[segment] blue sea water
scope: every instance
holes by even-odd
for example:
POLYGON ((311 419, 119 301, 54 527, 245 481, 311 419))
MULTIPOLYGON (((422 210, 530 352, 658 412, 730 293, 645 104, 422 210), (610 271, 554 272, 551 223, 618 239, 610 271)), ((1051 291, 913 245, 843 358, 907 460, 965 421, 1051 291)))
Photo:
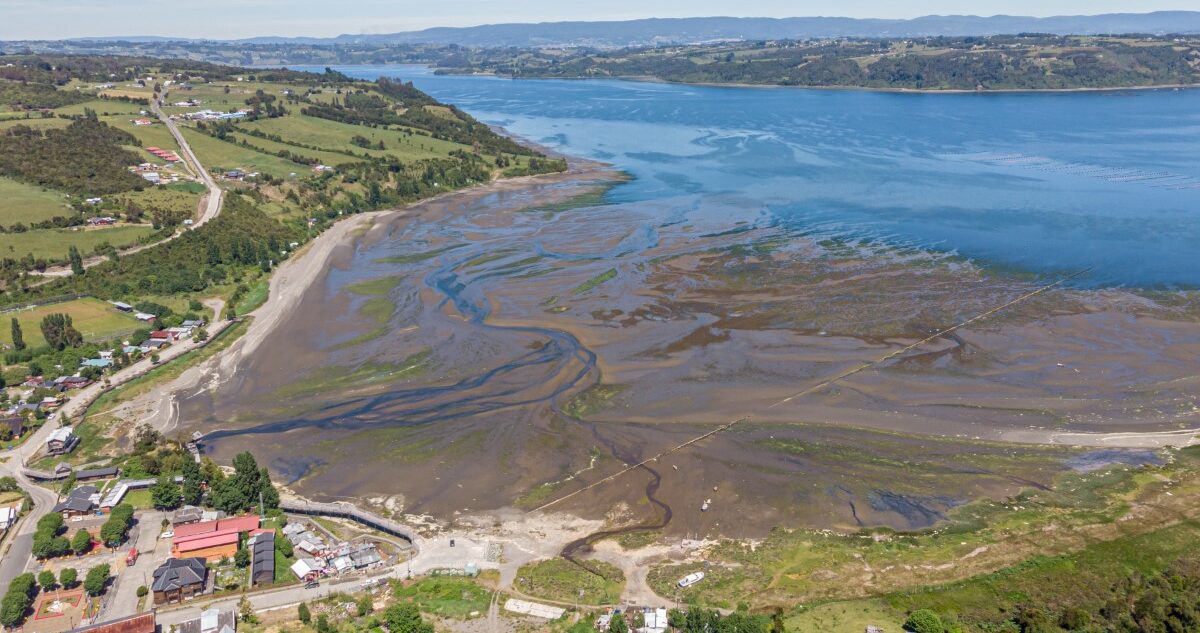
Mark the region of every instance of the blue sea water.
POLYGON ((761 222, 762 217, 798 233, 874 241, 957 254, 989 267, 1050 277, 1092 267, 1080 285, 1200 288, 1200 91, 1155 90, 1084 93, 912 94, 814 90, 705 87, 621 81, 510 80, 490 77, 436 76, 426 68, 410 66, 346 66, 337 69, 358 78, 399 77, 485 121, 561 152, 608 162, 636 177, 609 194, 614 203, 643 203, 654 213, 686 215, 699 198, 718 197, 748 221, 761 222))

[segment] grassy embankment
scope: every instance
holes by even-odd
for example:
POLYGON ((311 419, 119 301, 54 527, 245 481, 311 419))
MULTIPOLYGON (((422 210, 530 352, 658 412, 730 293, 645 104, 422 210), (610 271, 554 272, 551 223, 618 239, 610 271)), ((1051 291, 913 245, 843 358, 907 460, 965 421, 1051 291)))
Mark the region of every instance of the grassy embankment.
POLYGON ((491 600, 491 592, 471 579, 459 577, 428 577, 408 584, 394 583, 393 595, 398 601, 415 603, 422 612, 448 618, 463 619, 475 614, 477 616, 486 612, 491 600))
POLYGON ((1156 574, 1179 558, 1199 553, 1200 448, 1173 452, 1173 462, 1160 467, 1117 467, 1093 473, 1071 473, 1061 476, 1052 490, 1029 490, 1006 501, 972 503, 948 514, 948 521, 934 529, 908 533, 879 530, 850 533, 778 530, 752 547, 744 543, 724 542, 709 551, 705 582, 681 592, 673 584, 682 575, 700 568, 697 564, 668 563, 654 568, 649 577, 652 587, 662 595, 695 604, 731 608, 742 601, 758 609, 789 611, 789 631, 861 631, 867 623, 895 629, 913 609, 929 608, 960 622, 970 631, 999 625, 1019 609, 1032 605, 1052 611, 1078 607, 1097 612, 1111 587, 1132 572, 1156 574))
POLYGON ((524 565, 518 570, 514 588, 530 596, 556 601, 589 605, 605 605, 618 604, 625 585, 625 578, 621 571, 613 565, 598 561, 586 561, 589 571, 565 559, 557 558, 524 565))
POLYGON ((6 256, 19 259, 27 254, 58 262, 65 260, 72 245, 84 254, 90 254, 98 247, 106 244, 119 248, 135 245, 154 234, 155 230, 149 225, 126 225, 92 229, 86 228, 33 230, 18 234, 0 234, 0 253, 7 253, 6 256))

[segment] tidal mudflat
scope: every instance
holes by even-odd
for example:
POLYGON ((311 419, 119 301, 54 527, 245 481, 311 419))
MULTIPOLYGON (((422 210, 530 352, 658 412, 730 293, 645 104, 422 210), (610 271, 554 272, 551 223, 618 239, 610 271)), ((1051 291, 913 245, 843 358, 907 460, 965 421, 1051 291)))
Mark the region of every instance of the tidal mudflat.
MULTIPOLYGON (((301 493, 319 498, 375 499, 407 512, 444 517, 511 506, 532 508, 733 419, 749 415, 750 421, 557 507, 589 517, 650 526, 662 521, 662 506, 647 503, 646 488, 671 511, 667 533, 755 535, 777 525, 923 527, 968 500, 1046 485, 1089 451, 1055 444, 1060 433, 1171 432, 1194 422, 1191 394, 1200 333, 1190 304, 1170 305, 1122 290, 1059 289, 782 407, 766 407, 812 384, 1012 299, 1036 286, 1028 280, 986 273, 957 257, 814 239, 777 227, 740 226, 718 208, 675 222, 658 222, 632 204, 597 204, 620 180, 614 172, 592 168, 572 176, 499 191, 455 196, 373 219, 333 254, 332 265, 220 387, 181 401, 182 428, 207 432, 206 445, 219 459, 252 446, 301 493)), ((1090 435, 1099 446, 1125 444, 1090 435)))
POLYGON ((1160 459, 1145 449, 1190 442, 1200 418, 1194 395, 1200 335, 1194 187, 1200 156, 1194 92, 1085 95, 926 96, 743 90, 604 82, 509 82, 491 78, 439 77, 411 68, 345 68, 351 75, 397 74, 488 121, 566 154, 605 162, 610 168, 580 161, 569 175, 453 195, 352 225, 314 278, 249 346, 230 356, 219 380, 180 395, 177 419, 182 430, 206 432, 205 449, 220 459, 251 446, 303 496, 352 499, 394 511, 447 519, 502 508, 534 509, 734 420, 745 422, 553 506, 584 517, 681 536, 760 535, 775 526, 921 528, 971 500, 1051 485, 1065 471, 1160 459), (1080 270, 1086 275, 834 383, 825 382, 1080 270))

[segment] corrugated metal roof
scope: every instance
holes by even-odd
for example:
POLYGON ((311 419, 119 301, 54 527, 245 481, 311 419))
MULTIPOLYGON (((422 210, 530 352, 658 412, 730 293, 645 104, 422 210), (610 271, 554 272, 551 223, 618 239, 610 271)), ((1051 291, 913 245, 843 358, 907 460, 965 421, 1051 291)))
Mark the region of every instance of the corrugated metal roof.
POLYGON ((181 552, 186 552, 232 544, 236 545, 240 534, 236 531, 229 531, 220 533, 197 536, 181 541, 176 537, 174 544, 175 549, 181 552))
POLYGON ((73 629, 67 633, 154 633, 156 626, 155 615, 152 611, 113 621, 73 629))

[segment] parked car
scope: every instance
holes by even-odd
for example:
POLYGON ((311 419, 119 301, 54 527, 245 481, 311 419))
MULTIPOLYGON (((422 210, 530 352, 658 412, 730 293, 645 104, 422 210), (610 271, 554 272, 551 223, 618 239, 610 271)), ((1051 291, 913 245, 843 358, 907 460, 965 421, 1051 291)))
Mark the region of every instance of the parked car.
POLYGON ((319 582, 315 580, 312 580, 305 583, 304 588, 307 589, 314 589, 319 587, 319 582))
POLYGON ((160 534, 159 539, 168 539, 173 538, 174 534, 173 531, 167 531, 160 534))

